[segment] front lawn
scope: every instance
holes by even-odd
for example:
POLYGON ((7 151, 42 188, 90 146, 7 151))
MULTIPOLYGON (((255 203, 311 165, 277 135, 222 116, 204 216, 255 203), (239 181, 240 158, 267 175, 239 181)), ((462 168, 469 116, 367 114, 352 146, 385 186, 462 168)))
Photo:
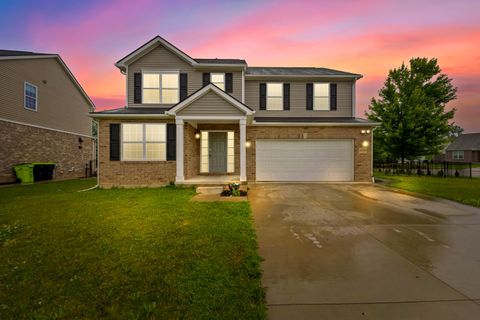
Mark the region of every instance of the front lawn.
POLYGON ((100 318, 123 319, 261 319, 265 317, 264 292, 261 286, 257 244, 252 224, 249 204, 245 202, 189 202, 195 190, 177 188, 92 190, 87 192, 76 192, 94 185, 95 181, 90 179, 0 188, 0 319, 95 319, 100 318))
POLYGON ((471 179, 467 178, 446 178, 423 176, 396 176, 381 174, 383 173, 375 173, 375 177, 387 181, 389 186, 410 191, 447 199, 474 206, 480 207, 480 178, 475 178, 471 179))

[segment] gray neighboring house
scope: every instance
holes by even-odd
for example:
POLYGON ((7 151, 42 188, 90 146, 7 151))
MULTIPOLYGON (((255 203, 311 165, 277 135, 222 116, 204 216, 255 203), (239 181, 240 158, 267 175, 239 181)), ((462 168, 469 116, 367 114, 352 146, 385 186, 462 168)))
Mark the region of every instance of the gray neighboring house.
POLYGON ((9 50, 0 50, 0 133, 1 137, 0 150, 0 183, 11 183, 16 179, 12 169, 12 165, 28 162, 54 162, 56 166, 54 179, 71 179, 85 176, 85 166, 95 158, 94 154, 95 150, 94 146, 95 140, 92 136, 92 122, 87 113, 94 110, 94 104, 90 99, 59 55, 9 50))
POLYGON ((355 117, 356 101, 356 82, 363 77, 359 74, 318 67, 251 67, 242 59, 216 59, 193 58, 158 35, 114 64, 126 78, 126 106, 119 109, 90 113, 99 123, 99 183, 102 187, 123 186, 154 186, 174 182, 180 184, 224 183, 229 181, 246 182, 281 181, 341 181, 372 182, 372 128, 378 124, 355 117))
POLYGON ((480 133, 471 133, 469 134, 463 134, 456 138, 446 149, 445 159, 446 161, 465 162, 480 162, 480 133))

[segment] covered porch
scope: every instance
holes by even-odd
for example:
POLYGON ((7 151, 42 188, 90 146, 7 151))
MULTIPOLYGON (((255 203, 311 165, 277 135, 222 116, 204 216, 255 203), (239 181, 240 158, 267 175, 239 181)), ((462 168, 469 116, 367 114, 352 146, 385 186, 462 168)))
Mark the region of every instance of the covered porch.
POLYGON ((232 182, 246 182, 247 178, 246 165, 246 149, 248 145, 246 141, 246 126, 254 111, 211 83, 169 110, 169 114, 175 116, 176 128, 176 184, 224 184, 232 182))

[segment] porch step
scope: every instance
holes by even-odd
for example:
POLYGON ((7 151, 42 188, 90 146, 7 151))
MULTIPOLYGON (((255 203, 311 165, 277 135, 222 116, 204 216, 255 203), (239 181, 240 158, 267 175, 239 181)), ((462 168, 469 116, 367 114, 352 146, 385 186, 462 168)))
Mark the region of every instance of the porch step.
POLYGON ((223 186, 200 186, 202 187, 197 187, 197 192, 201 194, 220 194, 223 190, 223 186))

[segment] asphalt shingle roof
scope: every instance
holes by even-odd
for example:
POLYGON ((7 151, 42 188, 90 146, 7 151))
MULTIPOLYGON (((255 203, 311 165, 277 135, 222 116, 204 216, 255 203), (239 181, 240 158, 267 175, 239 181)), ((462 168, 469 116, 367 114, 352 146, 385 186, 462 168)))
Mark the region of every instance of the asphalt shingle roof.
POLYGON ((8 50, 4 50, 0 49, 0 56, 22 56, 41 55, 50 55, 47 53, 39 53, 26 51, 8 50))
POLYGON ((216 64, 241 64, 245 65, 247 64, 245 60, 241 59, 220 59, 216 58, 212 59, 198 58, 193 59, 199 63, 216 64))
POLYGON ((259 116, 254 118, 256 122, 262 122, 266 123, 273 122, 289 122, 296 123, 294 122, 317 123, 359 123, 370 124, 374 122, 360 118, 346 117, 267 117, 259 116))
POLYGON ((480 150, 480 133, 472 133, 470 134, 463 134, 461 135, 457 138, 448 146, 446 150, 448 151, 452 151, 459 150, 457 151, 466 150, 480 150))
POLYGON ((263 75, 267 76, 272 75, 287 76, 292 75, 299 76, 297 75, 308 76, 332 76, 330 75, 339 76, 353 76, 358 77, 362 75, 337 70, 325 68, 305 67, 248 67, 246 71, 246 75, 263 75))
POLYGON ((113 114, 111 115, 124 114, 134 115, 139 114, 163 114, 170 108, 136 108, 132 107, 128 108, 122 107, 124 108, 121 108, 106 110, 95 112, 95 114, 113 114))

